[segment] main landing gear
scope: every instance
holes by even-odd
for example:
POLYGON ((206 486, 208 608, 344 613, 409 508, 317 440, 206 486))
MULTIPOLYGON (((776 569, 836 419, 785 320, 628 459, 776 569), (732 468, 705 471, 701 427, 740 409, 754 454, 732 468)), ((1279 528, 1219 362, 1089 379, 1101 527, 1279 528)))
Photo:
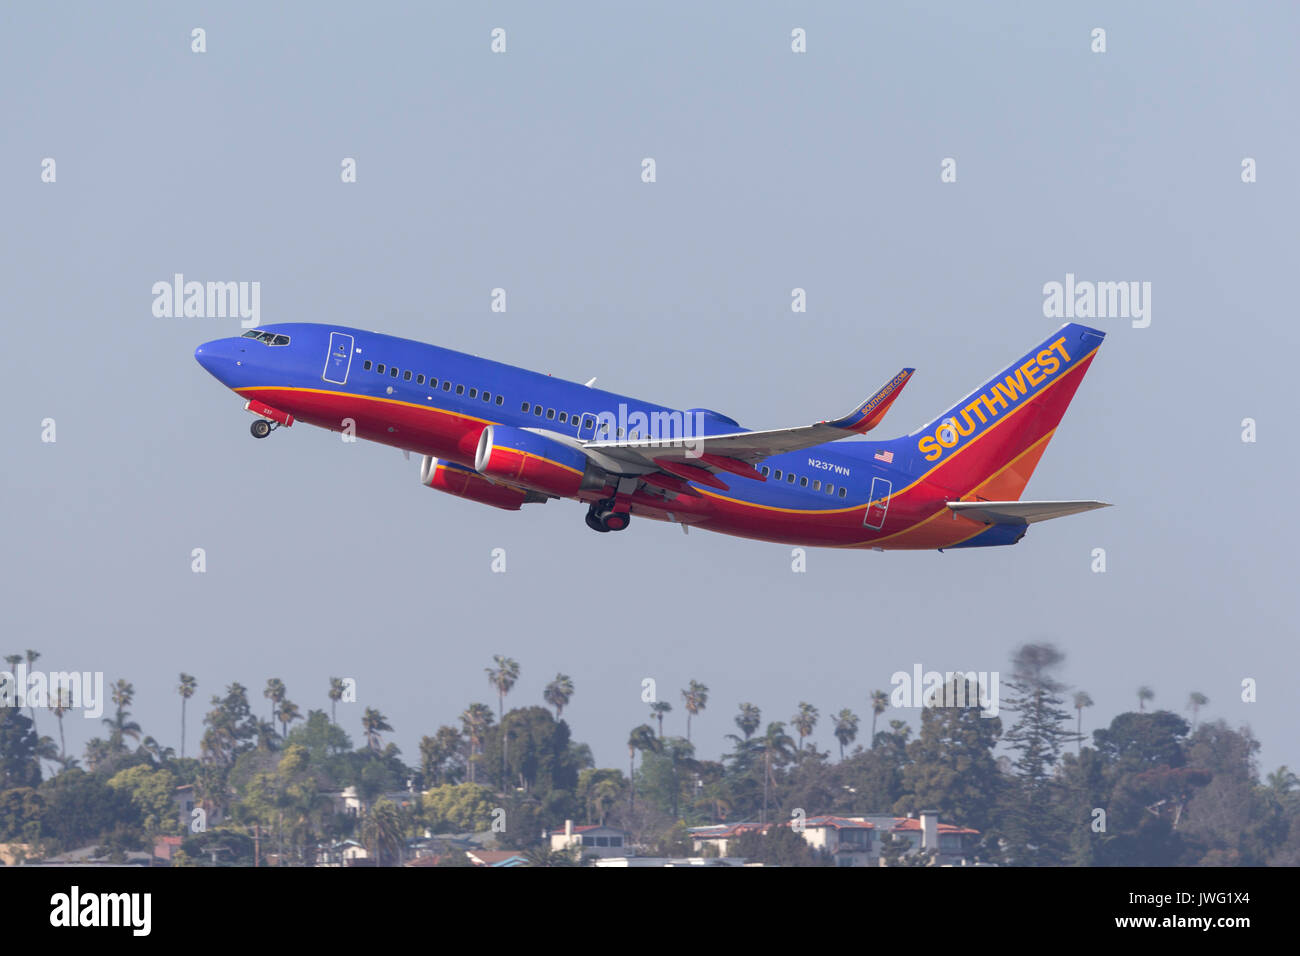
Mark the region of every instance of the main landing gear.
POLYGON ((595 531, 602 533, 625 530, 630 521, 630 514, 613 510, 615 502, 611 499, 604 499, 591 505, 585 519, 588 526, 595 531))
POLYGON ((267 437, 273 429, 280 427, 279 423, 275 423, 262 419, 256 419, 250 426, 250 431, 253 437, 260 439, 267 437))

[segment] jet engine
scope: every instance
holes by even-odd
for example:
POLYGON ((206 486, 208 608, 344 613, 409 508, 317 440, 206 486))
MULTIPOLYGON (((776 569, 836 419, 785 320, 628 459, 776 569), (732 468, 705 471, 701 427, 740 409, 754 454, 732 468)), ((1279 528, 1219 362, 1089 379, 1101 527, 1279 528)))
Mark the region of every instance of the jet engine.
POLYGON ((421 462, 420 479, 422 484, 443 492, 506 510, 519 510, 523 503, 541 498, 523 490, 493 483, 470 469, 426 455, 421 462))
POLYGON ((527 487, 547 495, 572 498, 580 489, 600 489, 606 485, 606 477, 603 471, 592 464, 581 450, 527 430, 505 425, 489 425, 482 431, 475 459, 475 470, 489 478, 527 487))

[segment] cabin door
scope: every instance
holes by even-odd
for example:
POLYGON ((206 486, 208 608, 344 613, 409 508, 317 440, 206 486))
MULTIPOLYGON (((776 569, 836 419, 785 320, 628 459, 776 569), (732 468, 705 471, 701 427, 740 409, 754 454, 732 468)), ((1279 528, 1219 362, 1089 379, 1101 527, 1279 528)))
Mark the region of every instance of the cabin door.
POLYGON ((349 334, 338 332, 330 332, 329 349, 322 377, 325 381, 337 384, 346 384, 354 347, 353 336, 349 334))

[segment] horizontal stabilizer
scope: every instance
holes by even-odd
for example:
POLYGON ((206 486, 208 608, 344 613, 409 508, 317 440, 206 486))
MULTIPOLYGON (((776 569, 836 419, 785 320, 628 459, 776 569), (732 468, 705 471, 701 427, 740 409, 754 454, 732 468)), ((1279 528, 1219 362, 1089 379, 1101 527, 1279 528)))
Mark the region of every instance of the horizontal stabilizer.
POLYGON ((1097 501, 950 501, 947 506, 955 513, 986 524, 1028 524, 1110 506, 1109 503, 1097 501))

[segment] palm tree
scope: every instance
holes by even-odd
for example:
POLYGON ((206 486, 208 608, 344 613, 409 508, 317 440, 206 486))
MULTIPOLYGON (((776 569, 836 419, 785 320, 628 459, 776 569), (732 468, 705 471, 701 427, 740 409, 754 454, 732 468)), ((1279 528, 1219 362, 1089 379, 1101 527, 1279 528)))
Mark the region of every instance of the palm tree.
POLYGON ((386 799, 380 799, 370 810, 362 824, 363 840, 376 859, 377 865, 382 866, 387 862, 400 864, 404 838, 401 812, 395 804, 386 799))
POLYGON ((179 683, 176 690, 182 699, 182 723, 181 746, 181 759, 185 757, 186 729, 186 704, 196 691, 197 685, 196 678, 182 672, 179 676, 179 683))
POLYGON ((656 701, 651 703, 651 718, 658 720, 658 737, 663 738, 663 723, 664 715, 672 710, 671 704, 666 701, 656 701))
POLYGON ((1073 696, 1073 705, 1077 712, 1076 753, 1081 752, 1081 744, 1083 737, 1081 728, 1082 716, 1082 710, 1086 707, 1094 706, 1094 702, 1088 693, 1084 691, 1076 691, 1073 696))
POLYGON ((489 683, 497 690, 499 698, 499 708, 498 719, 503 718, 504 697, 513 687, 519 677, 520 669, 517 662, 501 655, 494 655, 493 659, 496 664, 496 668, 485 668, 489 683))
POLYGON ((1139 687, 1137 694, 1139 701, 1139 712, 1144 713, 1145 703, 1153 699, 1155 695, 1154 691, 1148 686, 1144 685, 1139 687))
POLYGON ((287 728, 289 724, 296 720, 303 719, 298 706, 286 698, 280 702, 276 715, 277 718, 282 725, 282 737, 287 737, 287 728))
POLYGON ((743 734, 746 742, 756 732, 761 722, 761 713, 759 708, 751 703, 740 703, 739 708, 739 713, 734 719, 736 724, 743 734))
POLYGON ((859 725, 859 718, 846 707, 836 715, 836 722, 834 734, 840 744, 840 758, 842 763, 844 757, 844 748, 856 738, 859 725))
POLYGON ((365 735, 370 749, 377 752, 380 747, 380 733, 385 732, 390 732, 393 728, 388 724, 384 715, 375 708, 365 708, 362 721, 365 735))
POLYGON ((819 717, 819 713, 817 708, 805 702, 800 702, 798 711, 792 718, 791 722, 799 735, 798 748, 801 752, 803 739, 812 734, 819 717))
POLYGON ((766 823, 769 799, 769 785, 775 783, 773 775, 773 763, 789 759, 793 756, 795 745, 793 740, 785 732, 785 724, 781 722, 773 722, 768 725, 765 736, 760 742, 764 760, 764 799, 762 823, 766 823))
POLYGON ((520 671, 519 665, 515 660, 499 655, 494 655, 495 668, 485 668, 489 683, 497 689, 499 700, 499 719, 501 728, 502 748, 502 787, 505 788, 507 773, 508 737, 504 723, 504 698, 517 681, 520 671))
POLYGON ((493 719, 488 705, 481 703, 472 703, 462 714, 460 719, 464 728, 464 732, 469 744, 469 753, 467 761, 469 773, 469 782, 473 784, 476 780, 476 755, 480 752, 484 733, 492 723, 493 719))
POLYGON ((563 708, 568 705, 574 693, 574 686, 570 677, 557 672, 556 678, 545 687, 544 698, 547 703, 555 708, 557 722, 561 717, 563 708))
POLYGON ((274 722, 276 709, 279 705, 286 695, 286 687, 282 680, 278 678, 272 678, 267 681, 266 687, 264 690, 264 697, 268 698, 271 704, 271 711, 270 715, 273 723, 274 722))
POLYGON ((8 665, 10 673, 15 673, 18 665, 23 661, 23 656, 20 654, 14 654, 10 655, 6 655, 4 658, 8 665))
POLYGON ((874 747, 874 742, 876 734, 876 721, 878 717, 886 711, 889 705, 889 697, 887 693, 881 690, 871 692, 870 699, 872 710, 872 733, 871 746, 874 747))
POLYGON ((52 707, 59 729, 60 751, 60 763, 66 766, 67 757, 62 719, 64 715, 72 706, 72 700, 70 690, 65 686, 59 686, 55 691, 52 707))
POLYGON ((647 724, 640 724, 631 731, 628 741, 630 763, 629 770, 629 808, 634 808, 635 777, 635 755, 638 750, 644 753, 648 751, 655 751, 659 749, 659 740, 655 735, 654 729, 647 724))
POLYGON ((336 704, 342 699, 345 688, 343 678, 329 677, 330 687, 328 695, 331 702, 331 723, 336 723, 336 704))
POLYGON ((1192 692, 1189 697, 1188 708, 1192 710, 1193 714, 1193 720, 1192 729, 1194 733, 1196 729, 1200 708, 1209 703, 1209 698, 1201 692, 1192 692))
POLYGON ((705 685, 695 680, 691 680, 687 689, 681 692, 684 701, 684 705, 688 715, 686 740, 690 742, 691 726, 691 719, 693 715, 697 715, 706 707, 709 688, 705 685))
POLYGON ((126 751, 124 738, 128 737, 139 741, 141 730, 139 724, 128 720, 129 714, 128 708, 133 701, 134 692, 133 685, 123 679, 118 679, 113 686, 111 698, 116 708, 114 718, 102 718, 102 723, 110 728, 109 744, 112 752, 117 753, 126 751))
MULTIPOLYGON (((25 652, 25 656, 28 667, 28 672, 30 673, 32 666, 41 655, 36 651, 28 648, 25 652)), ((36 721, 35 706, 29 700, 29 715, 32 722, 32 731, 36 732, 36 721)))

